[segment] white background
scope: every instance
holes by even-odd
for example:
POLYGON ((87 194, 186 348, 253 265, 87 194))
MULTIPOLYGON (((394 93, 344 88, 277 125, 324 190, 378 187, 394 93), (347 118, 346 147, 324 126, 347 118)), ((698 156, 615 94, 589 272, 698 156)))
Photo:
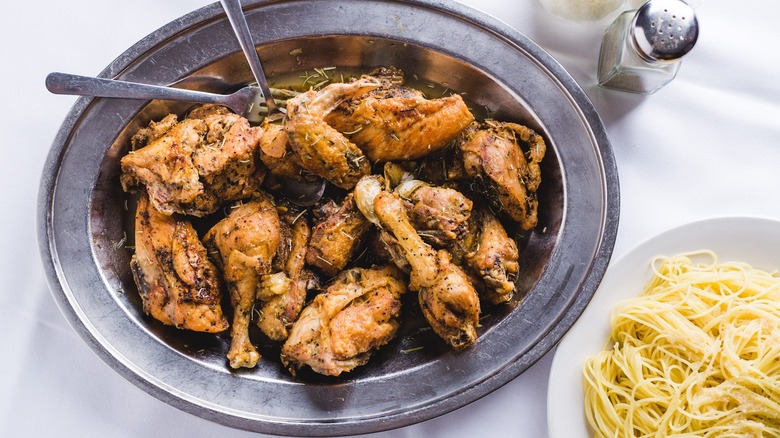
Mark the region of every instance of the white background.
MULTIPOLYGON (((44 77, 53 70, 94 76, 135 42, 172 20, 208 3, 196 0, 159 1, 137 0, 132 2, 73 0, 61 2, 3 2, 0 32, 0 75, 4 98, 0 110, 1 138, 0 185, 3 190, 2 231, 0 235, 0 322, 3 332, 0 353, 0 437, 63 435, 127 437, 152 436, 181 437, 233 437, 257 435, 220 426, 165 405, 123 379, 99 359, 68 325, 56 306, 46 284, 37 245, 36 208, 39 177, 50 144, 75 98, 51 95, 44 88, 44 77)), ((604 90, 595 86, 596 62, 601 34, 613 15, 597 22, 575 23, 552 16, 535 1, 468 0, 463 2, 501 19, 541 45, 567 69, 589 95, 608 129, 619 170, 621 190, 621 219, 614 257, 618 257, 640 242, 668 228, 705 217, 742 215, 780 218, 780 29, 775 22, 780 12, 776 2, 764 0, 707 0, 697 10, 702 29, 698 44, 684 61, 677 78, 659 93, 646 97, 604 90)), ((420 424, 371 436, 381 437, 475 437, 545 437, 548 414, 555 421, 568 421, 546 410, 546 387, 552 352, 515 380, 482 399, 456 411, 420 424)))

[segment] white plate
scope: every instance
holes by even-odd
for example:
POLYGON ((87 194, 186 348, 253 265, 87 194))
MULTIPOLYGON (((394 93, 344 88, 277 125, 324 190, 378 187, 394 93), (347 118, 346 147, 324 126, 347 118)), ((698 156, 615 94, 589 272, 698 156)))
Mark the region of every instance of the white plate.
POLYGON ((715 250, 719 262, 738 261, 749 263, 755 268, 772 271, 780 269, 780 222, 769 219, 741 217, 709 219, 680 226, 669 230, 641 244, 610 265, 595 295, 582 315, 558 345, 553 361, 549 380, 547 411, 549 438, 567 438, 590 437, 592 433, 585 419, 583 401, 582 366, 586 358, 601 351, 606 344, 610 332, 609 317, 612 307, 619 302, 639 294, 652 276, 651 261, 656 255, 670 255, 704 249, 715 250))

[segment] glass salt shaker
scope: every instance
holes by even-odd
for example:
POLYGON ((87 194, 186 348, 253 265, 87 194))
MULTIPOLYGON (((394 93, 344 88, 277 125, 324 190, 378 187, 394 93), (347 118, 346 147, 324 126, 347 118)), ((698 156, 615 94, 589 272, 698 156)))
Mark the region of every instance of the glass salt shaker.
POLYGON ((698 22, 693 9, 682 0, 650 0, 637 9, 623 13, 606 29, 601 46, 598 68, 598 82, 602 87, 643 94, 651 94, 669 83, 676 75, 681 63, 681 58, 693 48, 698 37, 698 22))

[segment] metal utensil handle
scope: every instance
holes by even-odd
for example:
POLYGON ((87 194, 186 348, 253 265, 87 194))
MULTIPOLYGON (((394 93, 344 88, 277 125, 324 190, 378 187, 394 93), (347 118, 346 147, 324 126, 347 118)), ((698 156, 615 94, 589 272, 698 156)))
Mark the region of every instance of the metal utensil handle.
POLYGON ((144 99, 154 99, 192 102, 224 104, 226 96, 222 95, 190 90, 116 80, 82 76, 57 72, 49 74, 46 79, 46 86, 49 91, 55 94, 59 94, 119 98, 144 99))
POLYGON ((278 110, 274 100, 253 41, 251 35, 246 19, 241 6, 240 0, 221 0, 221 4, 225 12, 248 62, 251 70, 265 99, 270 114, 278 110))

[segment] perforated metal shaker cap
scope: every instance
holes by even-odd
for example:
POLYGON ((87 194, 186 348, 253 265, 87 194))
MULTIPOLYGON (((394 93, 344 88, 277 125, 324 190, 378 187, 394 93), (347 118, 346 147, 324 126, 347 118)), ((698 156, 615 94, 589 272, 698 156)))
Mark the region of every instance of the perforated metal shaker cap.
POLYGON ((675 61, 681 58, 691 50, 695 44, 698 37, 699 29, 698 22, 693 9, 686 2, 679 0, 649 0, 637 10, 632 23, 631 32, 638 53, 648 61, 675 61))

